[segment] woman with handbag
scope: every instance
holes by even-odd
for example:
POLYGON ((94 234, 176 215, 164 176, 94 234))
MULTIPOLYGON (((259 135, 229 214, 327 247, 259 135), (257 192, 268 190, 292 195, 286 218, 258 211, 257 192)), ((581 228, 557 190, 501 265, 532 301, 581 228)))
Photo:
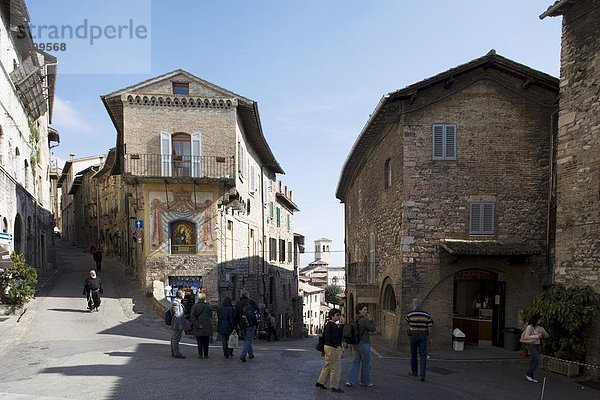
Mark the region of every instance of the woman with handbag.
MULTIPOLYGON (((233 348, 236 346, 229 347, 230 336, 234 331, 235 326, 234 321, 234 308, 232 304, 231 298, 228 296, 223 299, 222 305, 219 308, 217 313, 218 315, 218 326, 217 330, 221 337, 224 357, 227 358, 233 357, 233 348)), ((234 345, 233 339, 231 345, 234 345)))
POLYGON ((530 382, 536 383, 538 382, 534 377, 534 373, 540 364, 540 339, 550 337, 542 325, 542 319, 540 314, 535 314, 528 320, 528 325, 523 333, 521 340, 524 343, 528 345, 528 350, 531 357, 531 362, 527 371, 524 377, 530 382))
POLYGON ((192 308, 190 314, 190 319, 192 322, 192 328, 191 332, 196 337, 197 340, 199 359, 208 358, 209 341, 210 337, 213 333, 212 320, 212 309, 206 302, 206 295, 203 293, 198 293, 197 302, 192 308))

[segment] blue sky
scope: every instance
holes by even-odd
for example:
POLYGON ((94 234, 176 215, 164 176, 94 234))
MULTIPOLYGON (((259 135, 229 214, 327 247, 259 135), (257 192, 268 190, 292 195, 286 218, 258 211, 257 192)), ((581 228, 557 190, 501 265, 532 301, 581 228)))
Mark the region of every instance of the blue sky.
MULTIPOLYGON (((118 0, 27 0, 32 24, 80 26, 85 20, 103 27, 130 22, 148 28, 146 37, 99 38, 91 47, 87 39, 67 40, 67 51, 52 52, 60 59, 53 126, 60 131, 61 145, 53 150, 55 158, 66 160, 70 152, 80 157, 103 153, 115 146, 116 134, 99 96, 180 67, 204 79, 258 102, 264 132, 270 146, 286 173, 281 179, 294 191, 294 199, 301 209, 296 215, 296 231, 305 235, 309 252, 314 240, 324 236, 332 240, 333 264, 343 265, 343 207, 335 197, 335 191, 342 166, 354 142, 379 100, 383 95, 484 55, 493 48, 501 55, 557 77, 559 73, 561 18, 538 19, 554 0, 355 1, 349 0, 246 1, 118 0)), ((315 257, 308 252, 301 261, 304 266, 315 257)), ((38 41, 66 42, 42 36, 38 41)))

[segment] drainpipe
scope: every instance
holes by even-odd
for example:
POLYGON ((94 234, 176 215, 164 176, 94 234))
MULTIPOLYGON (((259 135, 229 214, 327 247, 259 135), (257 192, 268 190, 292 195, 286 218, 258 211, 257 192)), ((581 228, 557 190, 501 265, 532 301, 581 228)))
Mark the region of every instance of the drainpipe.
POLYGON ((546 271, 548 275, 548 279, 550 283, 554 283, 554 267, 551 256, 552 245, 551 241, 553 225, 556 228, 556 214, 553 222, 552 218, 554 205, 556 200, 555 191, 555 182, 554 178, 555 170, 554 166, 555 158, 555 142, 557 139, 558 131, 556 126, 557 122, 558 110, 551 114, 550 136, 549 167, 547 211, 546 242, 546 271))

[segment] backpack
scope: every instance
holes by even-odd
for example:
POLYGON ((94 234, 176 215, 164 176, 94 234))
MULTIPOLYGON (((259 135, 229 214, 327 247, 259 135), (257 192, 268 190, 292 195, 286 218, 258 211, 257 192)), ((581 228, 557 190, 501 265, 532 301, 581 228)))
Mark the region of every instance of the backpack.
POLYGON ((345 343, 354 345, 360 343, 360 336, 357 323, 354 320, 343 325, 342 332, 342 337, 345 343))
POLYGON ((170 308, 165 311, 164 316, 165 324, 169 326, 173 325, 172 324, 173 316, 171 309, 172 308, 170 308))
POLYGON ((242 307, 241 320, 243 327, 254 326, 258 326, 261 319, 259 310, 257 306, 250 300, 242 307))

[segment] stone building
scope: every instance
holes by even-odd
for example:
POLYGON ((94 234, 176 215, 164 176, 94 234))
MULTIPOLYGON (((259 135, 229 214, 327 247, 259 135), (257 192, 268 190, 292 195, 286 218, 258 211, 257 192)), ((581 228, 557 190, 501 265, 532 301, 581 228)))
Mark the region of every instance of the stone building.
POLYGON ((59 141, 58 133, 49 126, 52 116, 55 89, 57 58, 37 50, 31 38, 29 23, 30 19, 24 0, 0 1, 0 205, 0 245, 5 251, 25 254, 26 262, 40 271, 52 270, 55 263, 53 235, 54 222, 52 212, 50 147, 59 141))
POLYGON ((215 306, 228 295, 235 302, 243 288, 260 304, 265 314, 271 313, 277 318, 280 334, 300 335, 302 305, 298 290, 298 254, 302 243, 300 235, 294 235, 294 212, 298 211, 290 191, 276 176, 284 173, 271 151, 263 134, 256 102, 219 87, 182 70, 176 70, 101 97, 117 132, 116 148, 110 150, 103 165, 80 171, 73 191, 75 220, 85 242, 94 243, 122 259, 142 286, 157 299, 173 297, 178 289, 188 290, 191 303, 199 290, 206 292, 208 300, 215 306))
MULTIPOLYGON (((95 235, 90 235, 86 228, 90 223, 89 216, 79 215, 75 212, 74 195, 75 192, 81 184, 82 176, 82 171, 90 171, 91 168, 99 169, 105 160, 105 155, 99 155, 76 158, 76 154, 70 154, 69 160, 65 162, 57 182, 57 187, 60 191, 61 195, 60 200, 61 230, 62 238, 72 244, 76 244, 85 248, 95 242, 95 235)), ((90 200, 94 205, 96 200, 90 200)))
POLYGON ((347 310, 353 310, 358 302, 367 303, 380 332, 396 348, 407 343, 405 316, 414 297, 420 297, 434 318, 434 347, 451 345, 453 327, 466 332, 468 341, 482 344, 503 345, 503 328, 521 325, 520 311, 550 278, 553 206, 550 195, 550 167, 554 132, 551 115, 557 111, 558 80, 550 76, 500 56, 493 50, 484 56, 384 96, 360 133, 342 169, 336 195, 345 205, 345 219, 347 310))
MULTIPOLYGON (((593 0, 574 1, 570 0, 555 1, 539 18, 562 16, 562 26, 560 94, 558 118, 558 144, 556 164, 557 187, 555 280, 569 285, 590 285, 600 292, 600 15, 600 2, 593 0)), ((588 362, 600 366, 600 316, 589 335, 588 348, 588 362)))

